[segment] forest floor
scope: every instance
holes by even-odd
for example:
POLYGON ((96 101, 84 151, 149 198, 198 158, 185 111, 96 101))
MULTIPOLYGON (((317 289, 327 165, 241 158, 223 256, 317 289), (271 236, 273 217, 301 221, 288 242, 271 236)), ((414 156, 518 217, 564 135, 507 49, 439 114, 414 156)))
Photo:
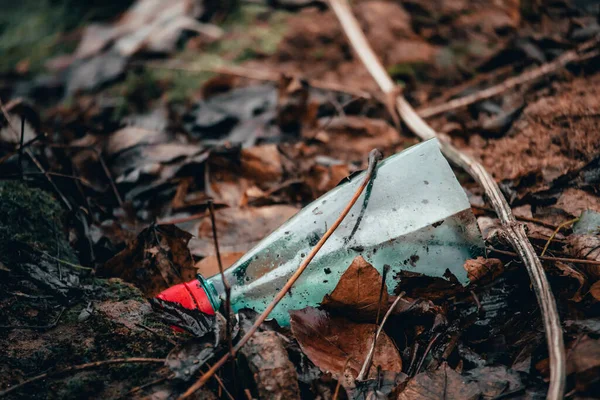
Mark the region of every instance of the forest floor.
MULTIPOLYGON (((210 318, 178 308, 170 313, 152 298, 174 284, 219 274, 209 203, 213 205, 222 263, 228 267, 306 205, 368 165, 368 153, 376 147, 387 157, 420 142, 399 118, 355 52, 328 3, 306 0, 249 1, 151 0, 93 2, 25 0, 0 15, 0 398, 178 398, 228 350, 227 325, 222 314, 210 318)), ((405 98, 443 139, 481 162, 498 184, 541 260, 557 303, 566 351, 566 398, 600 398, 600 6, 595 1, 353 0, 351 8, 372 47, 405 98), (482 91, 498 87, 491 97, 482 91)), ((291 329, 267 320, 246 346, 190 398, 451 399, 545 398, 551 371, 543 320, 527 270, 502 235, 502 227, 482 188, 464 170, 453 168, 467 195, 487 247, 487 258, 466 261, 470 284, 422 275, 416 267, 386 294, 379 271, 357 258, 324 304, 293 311, 291 329), (384 311, 404 292, 375 345, 373 364, 365 379, 357 379, 384 311), (359 291, 368 275, 367 295, 359 291)), ((258 315, 245 309, 234 318, 233 343, 239 341, 258 315)))

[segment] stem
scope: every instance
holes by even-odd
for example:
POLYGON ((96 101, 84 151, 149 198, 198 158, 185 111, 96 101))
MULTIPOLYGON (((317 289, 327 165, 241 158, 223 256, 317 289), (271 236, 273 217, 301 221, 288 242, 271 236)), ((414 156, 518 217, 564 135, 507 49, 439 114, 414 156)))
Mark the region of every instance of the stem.
MULTIPOLYGON (((540 261, 526 235, 523 226, 516 221, 507 202, 494 179, 477 161, 458 150, 448 142, 440 140, 441 150, 448 159, 471 175, 482 187, 495 210, 503 226, 504 234, 526 266, 539 303, 545 329, 550 360, 550 385, 546 399, 558 400, 562 398, 565 389, 566 373, 566 363, 561 324, 554 297, 540 261)), ((368 43, 346 0, 328 0, 352 46, 384 94, 395 93, 395 85, 368 43)), ((396 96, 396 108, 403 121, 416 135, 425 140, 437 137, 436 132, 422 119, 402 96, 396 96)))

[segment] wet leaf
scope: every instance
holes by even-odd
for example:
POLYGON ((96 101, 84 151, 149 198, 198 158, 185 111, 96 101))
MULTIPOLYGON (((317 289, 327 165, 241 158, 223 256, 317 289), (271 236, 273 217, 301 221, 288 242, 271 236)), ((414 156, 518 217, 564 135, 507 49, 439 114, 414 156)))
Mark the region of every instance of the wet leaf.
MULTIPOLYGON (((328 312, 308 307, 304 309, 290 312, 292 332, 298 341, 302 350, 321 370, 331 372, 336 379, 342 379, 348 372, 353 378, 357 376, 368 353, 374 336, 376 325, 372 324, 358 324, 341 317, 332 317, 328 312)), ((402 361, 396 348, 388 336, 383 331, 377 342, 369 377, 374 377, 378 367, 385 371, 391 371, 400 372, 402 368, 402 361)))
POLYGON ((146 296, 151 297, 176 284, 194 279, 196 272, 191 255, 187 247, 191 235, 173 225, 154 225, 143 230, 134 241, 130 242, 127 247, 104 264, 97 272, 101 276, 119 277, 128 282, 135 284, 146 296))
POLYGON ((203 365, 214 356, 215 350, 212 344, 197 339, 193 339, 177 346, 167 354, 166 364, 173 373, 175 378, 187 381, 194 377, 203 365))
POLYGON ((382 280, 381 274, 361 256, 357 256, 342 276, 334 290, 331 294, 326 295, 321 303, 323 307, 332 312, 338 312, 347 316, 352 319, 362 320, 375 318, 379 308, 381 315, 386 312, 389 297, 386 284, 384 286, 380 304, 380 295, 382 280))
POLYGON ((444 362, 437 370, 418 374, 409 381, 396 400, 432 399, 430 400, 445 399, 457 399, 471 400, 480 399, 481 391, 477 383, 471 382, 451 368, 444 362))
POLYGON ((149 300, 154 309, 159 312, 163 320, 167 323, 183 329, 195 336, 199 338, 203 337, 209 333, 213 333, 217 330, 216 317, 204 313, 197 309, 188 309, 175 302, 165 301, 157 298, 153 298, 149 300))
MULTIPOLYGON (((600 261, 600 235, 585 235, 571 234, 567 240, 569 253, 575 258, 590 259, 588 260, 600 261)), ((580 266, 592 279, 594 281, 600 279, 600 269, 594 265, 580 266)))

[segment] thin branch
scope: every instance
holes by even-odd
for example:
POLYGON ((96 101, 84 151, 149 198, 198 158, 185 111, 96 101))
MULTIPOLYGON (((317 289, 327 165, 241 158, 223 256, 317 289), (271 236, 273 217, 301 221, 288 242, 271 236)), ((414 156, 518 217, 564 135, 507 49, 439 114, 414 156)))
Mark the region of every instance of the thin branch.
POLYGON ((579 221, 579 217, 565 222, 561 224, 557 227, 549 238, 544 247, 540 255, 540 257, 545 255, 546 252, 549 246, 555 237, 561 229, 575 223, 575 222, 579 221))
POLYGON ((497 85, 488 88, 463 97, 452 100, 437 106, 428 107, 417 110, 417 113, 423 118, 431 117, 445 112, 464 107, 483 100, 496 96, 517 86, 534 81, 546 75, 554 73, 560 69, 573 62, 579 62, 588 59, 592 56, 598 55, 597 50, 590 53, 582 54, 580 53, 594 46, 598 43, 598 38, 595 38, 582 44, 578 48, 564 53, 551 62, 542 65, 536 68, 530 69, 515 77, 510 78, 497 85))
MULTIPOLYGON (((575 258, 560 257, 544 256, 539 256, 540 259, 546 261, 555 261, 575 263, 600 266, 600 261, 594 260, 575 258)), ((488 250, 494 252, 507 255, 514 256, 518 256, 518 254, 514 252, 503 250, 498 249, 491 247, 487 247, 488 250)))
POLYGON ((440 333, 437 333, 430 341, 427 346, 421 359, 416 369, 414 374, 417 375, 421 369, 423 364, 433 345, 441 335, 440 333))
POLYGON ((365 380, 368 375, 372 362, 376 346, 376 342, 382 331, 383 327, 389 316, 400 300, 401 300, 405 293, 401 292, 389 308, 382 320, 378 328, 370 349, 359 374, 356 379, 359 381, 365 380))
POLYGON ((114 364, 135 363, 163 363, 167 360, 156 358, 143 358, 134 357, 130 358, 124 358, 98 361, 69 367, 57 371, 44 373, 31 378, 21 383, 4 390, 0 392, 0 397, 4 396, 29 384, 48 378, 53 377, 72 372, 95 368, 106 365, 114 364))
MULTIPOLYGON (((557 400, 561 398, 564 392, 566 376, 566 365, 562 329, 554 297, 540 261, 526 235, 523 226, 516 221, 507 202, 494 179, 478 162, 460 151, 446 141, 440 140, 441 149, 445 156, 455 164, 461 167, 481 185, 494 208, 504 229, 504 234, 523 261, 527 269, 540 306, 547 338, 550 361, 550 384, 547 399, 557 400)), ((395 92, 395 85, 368 43, 346 0, 329 0, 330 4, 350 42, 358 55, 382 91, 386 94, 395 92)), ((423 140, 434 138, 438 135, 415 111, 401 95, 396 98, 396 107, 400 116, 409 128, 423 140)))
POLYGON ((190 396, 205 384, 215 373, 224 364, 244 346, 270 314, 275 307, 288 292, 310 263, 315 256, 345 218, 362 193, 369 182, 370 182, 378 162, 382 156, 380 152, 376 150, 372 150, 369 155, 369 165, 363 181, 337 219, 321 238, 319 241, 271 302, 256 320, 253 325, 234 347, 233 352, 229 352, 216 362, 211 369, 201 376, 199 380, 190 387, 179 399, 184 399, 190 396))
MULTIPOLYGON (((514 216, 517 220, 534 223, 548 228, 553 230, 557 228, 557 225, 552 224, 539 219, 522 216, 514 215, 514 216)), ((471 204, 471 207, 474 208, 488 212, 495 213, 495 210, 487 207, 471 204)))
MULTIPOLYGON (((218 74, 227 75, 269 82, 279 82, 280 78, 282 74, 274 71, 253 69, 237 66, 203 67, 189 67, 178 65, 174 65, 171 63, 147 63, 143 65, 153 68, 160 69, 177 70, 189 72, 210 72, 218 74)), ((303 79, 308 82, 309 86, 319 89, 348 94, 360 98, 369 99, 373 97, 366 91, 360 89, 350 88, 346 85, 337 84, 335 83, 308 79, 298 76, 299 79, 303 79)))

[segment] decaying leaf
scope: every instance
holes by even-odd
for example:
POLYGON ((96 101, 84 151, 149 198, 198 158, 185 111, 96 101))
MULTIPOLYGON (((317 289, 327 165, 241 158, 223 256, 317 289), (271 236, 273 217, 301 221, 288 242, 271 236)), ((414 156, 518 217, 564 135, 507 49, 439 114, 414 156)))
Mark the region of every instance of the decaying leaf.
POLYGON ((600 301, 600 280, 598 281, 597 281, 591 286, 589 290, 589 294, 595 299, 598 301, 600 301))
POLYGON ((480 282, 485 278, 486 281, 491 281, 504 272, 504 265, 500 260, 493 258, 485 258, 480 256, 475 259, 470 259, 465 262, 464 267, 467 271, 468 277, 471 283, 480 282))
POLYGON ((108 261, 99 269, 98 274, 102 276, 119 277, 128 282, 135 284, 146 296, 151 297, 168 288, 178 283, 190 281, 195 278, 196 272, 192 258, 187 246, 192 235, 172 225, 154 225, 143 230, 133 242, 129 243, 127 247, 108 261))
MULTIPOLYGON (((600 261, 600 236, 596 235, 583 235, 573 234, 568 237, 568 248, 570 253, 573 257, 578 258, 600 261)), ((584 266, 580 267, 591 277, 593 281, 600 279, 600 267, 593 265, 589 266, 584 266)))
MULTIPOLYGON (((336 379, 348 379, 347 373, 353 378, 357 376, 369 351, 377 326, 373 324, 359 324, 342 317, 333 317, 328 312, 310 307, 304 309, 291 312, 291 324, 292 332, 298 341, 303 352, 308 356, 310 360, 322 370, 330 372, 336 379)), ((386 371, 400 372, 402 368, 402 361, 396 347, 388 336, 383 331, 377 341, 369 378, 375 377, 377 368, 386 371)))
POLYGON ((213 345, 203 340, 193 339, 174 348, 168 355, 166 360, 166 364, 173 373, 175 378, 184 380, 188 380, 194 377, 197 371, 214 355, 215 351, 213 345))
POLYGON ((471 382, 451 368, 444 362, 437 370, 418 374, 409 381, 404 389, 397 398, 397 400, 432 399, 430 400, 447 399, 455 399, 474 400, 480 398, 481 392, 477 383, 471 382))
POLYGON ((152 298, 150 301, 155 310, 160 313, 161 318, 167 323, 185 330, 198 338, 203 337, 209 333, 216 333, 218 342, 220 331, 218 322, 219 320, 219 313, 216 316, 208 315, 197 309, 188 309, 175 302, 171 302, 156 298, 152 298))
MULTIPOLYGON (((237 208, 228 208, 216 211, 215 215, 219 237, 220 250, 224 253, 245 252, 249 250, 259 241, 265 237, 297 212, 297 208, 291 206, 275 205, 273 206, 237 208)), ((193 254, 203 256, 214 255, 214 246, 211 221, 209 214, 189 230, 198 236, 190 241, 190 249, 193 254)))
POLYGON ((363 320, 368 319, 374 319, 379 309, 382 314, 387 308, 389 294, 385 284, 380 299, 380 294, 382 283, 382 276, 376 269, 361 256, 357 256, 342 276, 333 292, 325 296, 322 302, 322 306, 329 310, 343 314, 353 319, 363 320))
POLYGON ((260 399, 300 399, 300 390, 298 384, 298 377, 294 365, 288 358, 288 354, 279 335, 273 331, 257 332, 240 351, 246 358, 255 381, 260 399))

